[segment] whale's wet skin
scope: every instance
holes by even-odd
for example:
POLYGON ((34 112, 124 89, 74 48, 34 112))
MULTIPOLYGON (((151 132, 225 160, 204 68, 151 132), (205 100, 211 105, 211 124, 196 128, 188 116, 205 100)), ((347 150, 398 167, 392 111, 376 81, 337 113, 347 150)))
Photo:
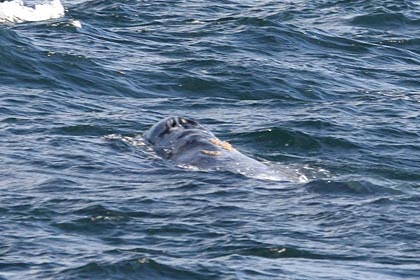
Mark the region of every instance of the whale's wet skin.
MULTIPOLYGON (((200 170, 210 170, 227 171, 244 175, 250 177, 286 181, 294 180, 291 174, 277 170, 240 152, 229 143, 218 139, 214 134, 194 120, 180 117, 169 117, 160 121, 144 133, 144 140, 151 145, 158 155, 175 163, 180 166, 196 168, 200 170)), ((299 179, 302 180, 303 176, 299 179)))

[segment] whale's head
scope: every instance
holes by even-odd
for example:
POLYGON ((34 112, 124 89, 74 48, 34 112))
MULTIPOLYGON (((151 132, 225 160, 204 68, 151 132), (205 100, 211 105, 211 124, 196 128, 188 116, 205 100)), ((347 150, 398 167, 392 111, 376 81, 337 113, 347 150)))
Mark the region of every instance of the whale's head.
POLYGON ((185 149, 185 147, 192 147, 205 140, 206 139, 214 137, 212 133, 195 121, 187 118, 179 117, 169 117, 160 121, 154 125, 144 133, 144 139, 150 144, 159 152, 163 153, 167 157, 171 157, 172 154, 185 149))

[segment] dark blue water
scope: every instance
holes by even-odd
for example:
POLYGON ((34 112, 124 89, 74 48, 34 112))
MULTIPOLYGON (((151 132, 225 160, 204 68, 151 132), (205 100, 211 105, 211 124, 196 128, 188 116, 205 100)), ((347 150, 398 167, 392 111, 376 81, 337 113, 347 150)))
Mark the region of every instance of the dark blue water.
POLYGON ((47 21, 0 25, 0 279, 420 279, 420 2, 412 0, 360 1, 321 0, 317 1, 80 1, 62 1, 67 10, 65 17, 47 21), (261 180, 227 172, 202 172, 181 168, 156 156, 147 146, 131 141, 163 117, 173 115, 193 118, 244 153, 277 168, 289 169, 307 177, 309 182, 261 180))

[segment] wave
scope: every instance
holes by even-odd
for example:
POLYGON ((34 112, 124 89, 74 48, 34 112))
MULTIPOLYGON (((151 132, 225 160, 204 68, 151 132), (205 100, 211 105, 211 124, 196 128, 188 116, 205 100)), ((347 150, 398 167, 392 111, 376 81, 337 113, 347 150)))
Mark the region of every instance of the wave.
POLYGON ((52 1, 34 5, 34 7, 26 6, 22 0, 13 0, 0 3, 0 22, 8 22, 17 23, 38 21, 42 21, 57 18, 64 16, 65 12, 64 8, 60 0, 52 0, 52 1))
POLYGON ((115 262, 108 262, 92 261, 80 266, 64 270, 60 274, 57 279, 91 279, 95 278, 114 279, 203 279, 204 275, 185 269, 178 265, 169 265, 157 260, 156 261, 146 256, 137 258, 120 260, 115 262))

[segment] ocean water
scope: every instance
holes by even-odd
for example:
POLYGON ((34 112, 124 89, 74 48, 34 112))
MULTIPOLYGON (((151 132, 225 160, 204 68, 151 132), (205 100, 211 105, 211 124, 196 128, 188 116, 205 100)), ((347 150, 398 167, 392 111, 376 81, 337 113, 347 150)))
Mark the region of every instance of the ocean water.
POLYGON ((336 0, 292 1, 145 1, 16 1, 0 2, 0 279, 420 279, 420 2, 412 0, 352 1, 336 0), (260 179, 222 171, 209 172, 183 168, 159 157, 142 141, 141 134, 162 118, 175 115, 195 119, 245 154, 279 170, 297 175, 287 182, 260 179))

